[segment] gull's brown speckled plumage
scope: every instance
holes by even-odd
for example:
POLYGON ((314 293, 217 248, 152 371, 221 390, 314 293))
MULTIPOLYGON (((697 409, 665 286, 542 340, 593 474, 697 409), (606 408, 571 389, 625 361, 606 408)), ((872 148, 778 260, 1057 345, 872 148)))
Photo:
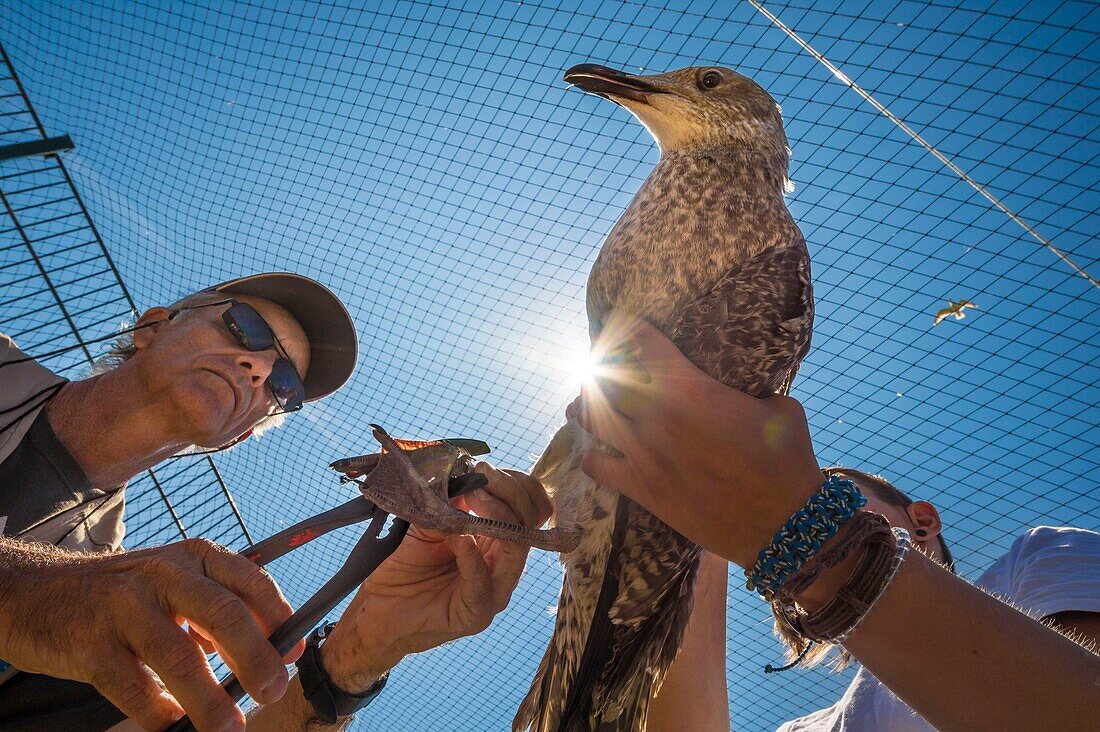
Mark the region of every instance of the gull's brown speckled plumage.
MULTIPOLYGON (((589 64, 571 68, 565 80, 626 107, 650 130, 663 152, 660 160, 604 242, 587 284, 590 333, 595 340, 613 307, 640 314, 663 330, 695 364, 718 380, 759 397, 787 389, 809 347, 814 312, 806 243, 784 205, 789 153, 778 107, 762 87, 726 68, 689 68, 654 76, 633 76, 589 64)), ((701 550, 640 507, 591 481, 580 469, 580 458, 592 439, 571 420, 556 433, 534 470, 554 494, 556 524, 582 534, 580 548, 562 558, 566 569, 553 636, 513 727, 541 732, 558 732, 581 666, 611 551, 620 567, 607 616, 610 622, 606 647, 582 712, 574 717, 568 730, 644 730, 649 701, 676 655, 691 610, 693 585, 701 550), (612 537, 620 499, 626 521, 620 542, 613 546, 612 537)))

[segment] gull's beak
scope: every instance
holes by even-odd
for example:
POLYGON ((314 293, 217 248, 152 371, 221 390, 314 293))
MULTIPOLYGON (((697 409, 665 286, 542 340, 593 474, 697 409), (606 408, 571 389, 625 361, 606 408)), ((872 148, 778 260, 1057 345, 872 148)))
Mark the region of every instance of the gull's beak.
POLYGON ((622 98, 636 102, 647 103, 649 95, 667 93, 647 81, 642 77, 624 73, 610 68, 594 64, 579 64, 569 69, 563 76, 564 81, 576 86, 586 92, 617 102, 622 98))

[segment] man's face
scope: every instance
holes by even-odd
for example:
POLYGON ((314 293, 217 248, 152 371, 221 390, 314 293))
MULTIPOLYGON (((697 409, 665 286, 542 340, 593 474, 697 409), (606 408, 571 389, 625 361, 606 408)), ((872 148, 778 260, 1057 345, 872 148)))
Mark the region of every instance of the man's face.
MULTIPOLYGON (((170 321, 163 323, 148 336, 134 339, 139 351, 135 361, 143 385, 158 404, 168 403, 157 418, 170 421, 166 426, 170 433, 201 447, 216 447, 226 444, 250 429, 277 407, 266 381, 279 354, 277 350, 249 351, 239 344, 222 319, 222 314, 231 306, 227 304, 184 310, 170 321)), ((237 301, 251 305, 266 321, 286 354, 304 379, 310 358, 308 340, 299 323, 281 306, 259 297, 232 296, 237 301)), ((142 317, 156 320, 158 308, 142 317)))

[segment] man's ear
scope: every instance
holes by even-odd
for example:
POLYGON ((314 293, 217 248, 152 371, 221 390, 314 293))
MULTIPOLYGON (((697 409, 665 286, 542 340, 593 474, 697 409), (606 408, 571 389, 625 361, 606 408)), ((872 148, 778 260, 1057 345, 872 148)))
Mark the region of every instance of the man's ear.
POLYGON ((926 501, 919 500, 913 502, 905 509, 915 528, 915 534, 914 539, 919 542, 925 542, 940 534, 942 529, 942 524, 938 511, 932 504, 926 501))
POLYGON ((133 343, 135 347, 139 351, 149 346, 162 326, 167 322, 172 313, 171 309, 157 306, 145 311, 135 324, 136 329, 133 334, 133 343))

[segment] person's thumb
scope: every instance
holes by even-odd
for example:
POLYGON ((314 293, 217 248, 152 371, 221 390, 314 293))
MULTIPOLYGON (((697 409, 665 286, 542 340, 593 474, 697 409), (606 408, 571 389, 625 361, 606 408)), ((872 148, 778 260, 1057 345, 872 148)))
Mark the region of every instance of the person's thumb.
POLYGON ((621 456, 614 456, 598 450, 589 450, 582 459, 581 467, 583 472, 602 486, 608 487, 633 499, 638 501, 638 489, 641 482, 631 479, 632 473, 626 458, 621 456))

